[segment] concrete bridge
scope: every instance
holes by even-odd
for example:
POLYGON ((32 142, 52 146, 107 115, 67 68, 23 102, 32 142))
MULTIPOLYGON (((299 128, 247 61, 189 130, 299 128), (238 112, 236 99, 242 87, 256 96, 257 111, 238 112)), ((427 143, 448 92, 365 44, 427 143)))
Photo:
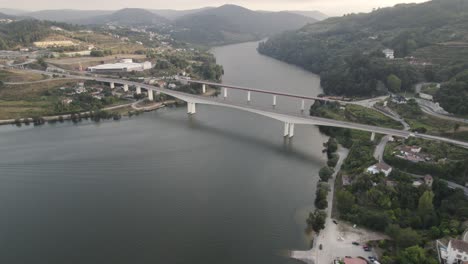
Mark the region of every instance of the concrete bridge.
MULTIPOLYGON (((64 77, 86 80, 92 80, 109 84, 112 89, 118 84, 126 91, 132 86, 136 87, 136 93, 141 94, 143 89, 147 91, 149 100, 154 100, 154 92, 158 94, 165 94, 186 102, 187 102, 187 113, 191 115, 196 114, 196 106, 199 104, 219 106, 246 111, 271 118, 283 122, 284 126, 283 135, 290 138, 294 136, 296 125, 315 125, 355 129, 372 133, 372 139, 378 134, 388 135, 396 137, 405 138, 413 137, 444 142, 449 143, 468 148, 468 142, 459 141, 441 137, 423 134, 413 133, 409 131, 393 129, 350 122, 310 116, 304 113, 305 109, 305 102, 315 100, 338 101, 316 97, 311 97, 294 94, 282 93, 230 85, 202 81, 188 80, 191 83, 197 83, 202 85, 202 92, 206 93, 206 85, 221 87, 223 89, 221 98, 189 94, 173 90, 121 79, 116 79, 93 76, 69 75, 64 75, 64 77), (262 107, 239 103, 231 102, 224 99, 228 97, 229 89, 234 89, 246 91, 246 102, 251 101, 251 92, 266 94, 272 95, 272 107, 262 107), (298 112, 287 112, 281 111, 275 108, 278 96, 293 98, 298 99, 298 112)), ((42 73, 49 74, 51 73, 39 71, 34 71, 42 73)))

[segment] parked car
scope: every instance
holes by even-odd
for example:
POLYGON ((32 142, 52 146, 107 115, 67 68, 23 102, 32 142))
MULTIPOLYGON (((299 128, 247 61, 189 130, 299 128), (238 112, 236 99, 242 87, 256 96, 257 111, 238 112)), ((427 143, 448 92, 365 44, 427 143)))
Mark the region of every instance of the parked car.
POLYGON ((354 245, 358 246, 361 245, 357 242, 355 241, 351 243, 354 245))
POLYGON ((323 245, 321 243, 319 246, 320 251, 321 250, 323 249, 323 245))
POLYGON ((337 225, 339 223, 335 220, 333 220, 333 223, 337 225))

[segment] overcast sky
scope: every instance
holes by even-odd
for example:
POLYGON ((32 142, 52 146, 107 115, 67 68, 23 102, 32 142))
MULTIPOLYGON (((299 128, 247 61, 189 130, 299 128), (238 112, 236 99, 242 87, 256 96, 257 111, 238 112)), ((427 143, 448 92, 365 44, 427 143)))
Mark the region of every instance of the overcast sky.
POLYGON ((233 0, 229 1, 221 0, 0 0, 0 8, 9 8, 33 10, 50 9, 97 9, 114 10, 129 7, 149 8, 158 9, 189 9, 207 6, 219 6, 225 4, 237 4, 251 9, 272 10, 318 10, 330 15, 340 15, 353 12, 365 12, 370 11, 374 8, 392 6, 398 3, 405 3, 424 2, 428 0, 233 0))

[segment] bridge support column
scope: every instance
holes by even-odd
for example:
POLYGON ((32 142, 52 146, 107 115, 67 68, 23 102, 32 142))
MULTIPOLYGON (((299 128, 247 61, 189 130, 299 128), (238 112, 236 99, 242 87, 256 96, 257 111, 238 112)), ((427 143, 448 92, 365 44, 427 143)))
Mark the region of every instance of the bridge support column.
POLYGON ((224 92, 223 90, 224 94, 223 97, 226 98, 227 98, 227 88, 225 87, 223 88, 224 92))
POLYGON ((139 94, 137 95, 141 94, 141 87, 137 86, 136 89, 136 94, 139 94))
POLYGON ((113 89, 115 88, 115 86, 114 82, 111 82, 110 84, 110 88, 113 89))
POLYGON ((129 88, 127 84, 124 84, 123 89, 125 92, 128 92, 129 88))
POLYGON ((148 89, 147 91, 148 93, 148 97, 149 101, 153 101, 154 99, 153 95, 153 91, 148 89))
POLYGON ((289 135, 290 125, 289 123, 285 122, 284 125, 284 137, 287 137, 289 135))
POLYGON ((277 97, 275 94, 273 97, 273 106, 276 106, 277 102, 277 97))
POLYGON ((371 135, 371 141, 374 141, 375 139, 375 137, 376 135, 374 131, 371 135))
POLYGON ((187 113, 190 114, 195 114, 196 112, 196 103, 187 102, 187 113))
POLYGON ((251 91, 248 91, 247 94, 247 100, 250 104, 251 98, 251 91))
POLYGON ((303 99, 301 103, 301 111, 303 112, 305 109, 305 100, 303 99))
POLYGON ((289 126, 289 138, 295 137, 294 136, 294 131, 295 125, 294 123, 290 123, 289 126))
POLYGON ((206 85, 204 84, 202 84, 202 93, 205 94, 206 92, 206 85))

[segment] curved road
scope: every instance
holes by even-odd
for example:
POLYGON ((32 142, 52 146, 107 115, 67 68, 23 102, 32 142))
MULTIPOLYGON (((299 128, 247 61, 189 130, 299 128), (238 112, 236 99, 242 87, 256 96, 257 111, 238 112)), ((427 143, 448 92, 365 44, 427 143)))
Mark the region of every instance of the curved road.
MULTIPOLYGON (((198 104, 204 104, 221 106, 250 112, 269 117, 287 123, 309 125, 317 125, 355 129, 375 133, 405 138, 412 137, 446 142, 468 148, 468 142, 459 141, 441 137, 428 135, 424 134, 412 133, 408 131, 393 129, 335 120, 305 115, 299 112, 281 112, 274 108, 258 107, 250 105, 237 103, 226 101, 220 98, 206 97, 198 95, 194 95, 168 89, 126 80, 96 77, 90 76, 80 76, 63 74, 64 77, 86 80, 92 80, 100 82, 111 83, 133 86, 138 86, 145 89, 166 94, 187 102, 198 104)), ((224 87, 235 87, 223 84, 199 81, 191 81, 203 84, 224 87)), ((282 96, 302 98, 310 98, 292 94, 275 93, 282 96)), ((48 72, 33 70, 30 71, 51 75, 48 72)), ((261 91, 267 93, 273 92, 254 89, 250 91, 261 91)), ((250 88, 241 87, 245 90, 250 88)))

